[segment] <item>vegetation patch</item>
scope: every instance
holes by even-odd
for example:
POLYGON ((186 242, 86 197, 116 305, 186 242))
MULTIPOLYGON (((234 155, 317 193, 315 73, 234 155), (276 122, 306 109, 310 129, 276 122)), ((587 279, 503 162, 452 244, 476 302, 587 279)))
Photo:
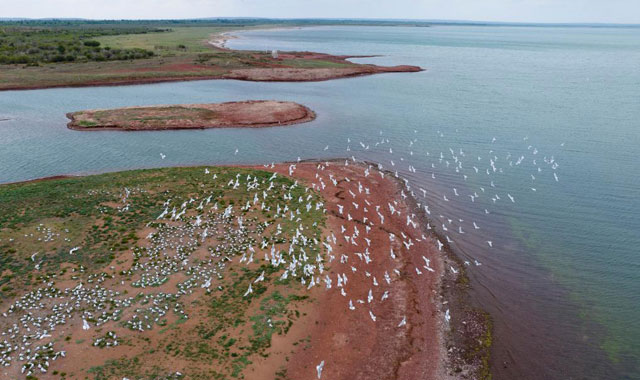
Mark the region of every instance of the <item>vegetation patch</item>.
POLYGON ((0 302, 8 315, 0 320, 0 329, 9 340, 1 345, 0 363, 18 379, 48 374, 50 364, 56 362, 56 372, 94 380, 126 377, 132 379, 220 379, 243 378, 246 367, 259 358, 267 356, 274 335, 286 336, 293 324, 299 322, 299 307, 308 301, 302 283, 310 278, 303 271, 283 277, 288 259, 305 254, 314 259, 323 253, 319 243, 325 218, 320 208, 306 206, 323 203, 315 192, 279 175, 255 170, 198 167, 143 170, 0 186, 0 271, 3 275, 0 302), (26 335, 36 338, 39 345, 16 346, 26 335))

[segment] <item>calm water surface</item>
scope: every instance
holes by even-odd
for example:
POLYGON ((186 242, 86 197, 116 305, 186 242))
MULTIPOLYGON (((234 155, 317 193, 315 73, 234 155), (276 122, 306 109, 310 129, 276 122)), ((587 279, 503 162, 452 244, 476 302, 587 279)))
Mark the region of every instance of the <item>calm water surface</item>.
POLYGON ((246 32, 228 44, 233 48, 250 49, 308 50, 344 54, 377 54, 382 56, 358 61, 385 64, 415 64, 429 69, 422 73, 384 75, 314 83, 254 83, 231 81, 205 81, 136 86, 0 92, 0 120, 0 183, 60 174, 100 172, 133 168, 201 164, 256 163, 311 158, 355 156, 377 162, 409 179, 416 196, 430 207, 433 224, 452 239, 455 250, 468 261, 478 260, 483 265, 469 267, 475 300, 495 318, 495 342, 492 365, 497 379, 640 379, 640 57, 640 29, 435 26, 431 28, 381 27, 330 27, 246 32), (318 113, 317 121, 299 126, 256 130, 212 130, 129 133, 115 132, 79 132, 66 129, 65 112, 89 108, 243 100, 248 98, 292 100, 306 104, 318 113), (427 189, 425 198, 419 188, 427 189))

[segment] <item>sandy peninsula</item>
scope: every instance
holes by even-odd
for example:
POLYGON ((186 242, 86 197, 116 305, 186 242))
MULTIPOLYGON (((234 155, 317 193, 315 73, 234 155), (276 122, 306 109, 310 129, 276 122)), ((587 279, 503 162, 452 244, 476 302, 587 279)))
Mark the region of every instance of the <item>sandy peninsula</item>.
POLYGON ((315 119, 315 113, 307 107, 293 102, 266 100, 252 100, 220 103, 198 104, 186 104, 134 107, 100 110, 88 110, 68 113, 67 117, 72 121, 67 124, 70 129, 86 131, 91 130, 115 130, 130 131, 186 129, 225 128, 233 127, 248 128, 256 128, 291 125, 308 122, 315 119))
MULTIPOLYGON (((164 39, 171 37, 172 33, 151 33, 134 37, 128 36, 138 42, 131 46, 143 46, 155 53, 152 57, 141 59, 98 62, 73 62, 62 64, 44 64, 37 66, 29 66, 13 64, 0 65, 0 91, 68 87, 105 86, 142 84, 180 81, 226 79, 249 81, 270 81, 289 82, 318 81, 394 72, 416 72, 423 71, 422 67, 408 65, 386 66, 350 62, 348 58, 362 58, 362 56, 342 56, 310 52, 278 52, 276 57, 269 51, 254 51, 234 50, 224 47, 224 41, 234 36, 226 34, 207 34, 207 28, 193 27, 187 35, 181 34, 187 40, 170 43, 186 43, 188 48, 155 48, 165 46, 169 42, 164 39)), ((128 40, 124 36, 122 41, 111 42, 122 48, 130 47, 128 40)))

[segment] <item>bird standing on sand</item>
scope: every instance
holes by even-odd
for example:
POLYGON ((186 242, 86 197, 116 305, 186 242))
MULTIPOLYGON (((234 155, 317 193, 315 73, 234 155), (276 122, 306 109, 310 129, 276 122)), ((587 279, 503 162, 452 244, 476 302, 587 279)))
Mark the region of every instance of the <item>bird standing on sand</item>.
POLYGON ((320 364, 316 366, 317 374, 317 378, 320 379, 321 379, 321 377, 324 365, 324 359, 320 364))

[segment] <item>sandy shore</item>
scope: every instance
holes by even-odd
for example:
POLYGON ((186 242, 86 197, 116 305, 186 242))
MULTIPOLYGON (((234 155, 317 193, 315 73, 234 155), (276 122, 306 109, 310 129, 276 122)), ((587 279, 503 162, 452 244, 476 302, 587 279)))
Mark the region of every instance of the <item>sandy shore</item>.
POLYGON ((68 128, 81 131, 94 130, 118 130, 129 131, 152 130, 186 129, 225 128, 233 127, 240 128, 255 128, 292 125, 312 121, 315 117, 315 113, 307 107, 293 102, 273 101, 243 101, 235 102, 200 104, 187 104, 135 107, 129 107, 106 110, 88 110, 68 113, 67 117, 72 120, 68 124, 68 128))

